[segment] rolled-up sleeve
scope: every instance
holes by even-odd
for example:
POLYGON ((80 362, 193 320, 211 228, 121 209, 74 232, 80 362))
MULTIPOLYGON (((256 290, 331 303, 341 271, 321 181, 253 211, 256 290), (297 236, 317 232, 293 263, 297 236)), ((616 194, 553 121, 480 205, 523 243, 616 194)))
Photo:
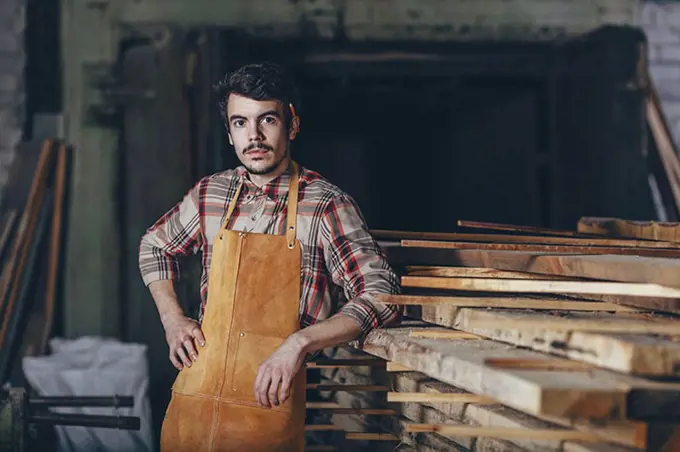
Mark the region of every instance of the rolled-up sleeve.
POLYGON ((364 335, 374 329, 401 321, 403 310, 400 306, 385 304, 377 301, 376 295, 395 295, 401 293, 398 277, 388 263, 382 251, 369 231, 364 218, 354 200, 349 195, 343 194, 336 196, 330 201, 323 214, 321 229, 322 244, 326 265, 335 284, 342 287, 347 301, 340 307, 339 312, 357 320, 364 335))
POLYGON ((203 242, 200 224, 200 212, 199 205, 203 180, 192 188, 179 203, 178 203, 145 232, 140 241, 138 261, 141 275, 145 285, 158 280, 178 279, 180 275, 179 257, 199 252, 203 242))

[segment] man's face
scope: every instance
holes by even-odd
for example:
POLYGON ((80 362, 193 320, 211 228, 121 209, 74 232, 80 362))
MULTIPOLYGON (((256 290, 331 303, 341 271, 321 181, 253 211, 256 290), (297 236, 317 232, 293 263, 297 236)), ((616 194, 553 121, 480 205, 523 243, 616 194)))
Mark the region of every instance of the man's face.
POLYGON ((288 152, 288 140, 295 138, 295 126, 289 132, 284 122, 283 110, 281 104, 276 100, 258 101, 235 94, 231 94, 228 99, 227 106, 227 116, 229 123, 229 141, 234 147, 238 158, 250 173, 260 175, 265 175, 275 171, 287 156, 288 152))

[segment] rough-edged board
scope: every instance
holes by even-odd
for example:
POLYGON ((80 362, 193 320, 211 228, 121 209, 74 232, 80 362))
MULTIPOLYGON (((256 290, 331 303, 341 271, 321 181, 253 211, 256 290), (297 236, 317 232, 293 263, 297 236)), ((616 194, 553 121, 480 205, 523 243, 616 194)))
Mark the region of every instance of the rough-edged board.
POLYGON ((472 341, 463 340, 410 338, 410 327, 421 327, 422 323, 414 324, 408 322, 397 328, 383 328, 372 331, 360 346, 364 351, 409 367, 444 382, 477 394, 493 397, 501 403, 527 413, 542 416, 620 420, 629 419, 680 418, 680 384, 660 383, 619 374, 596 368, 582 372, 516 370, 495 368, 485 364, 486 360, 496 358, 509 358, 530 360, 545 359, 545 355, 535 351, 519 349, 493 341, 482 340, 472 341))
POLYGON ((578 232, 614 237, 628 237, 632 238, 673 242, 680 242, 680 223, 672 222, 646 221, 636 221, 617 218, 583 217, 579 221, 577 226, 578 232))
POLYGON ((520 310, 498 310, 464 309, 461 313, 462 320, 459 322, 468 326, 476 326, 484 328, 507 328, 523 330, 583 331, 591 331, 617 333, 644 334, 663 334, 675 336, 680 336, 680 319, 657 318, 638 314, 595 312, 527 312, 520 310))
MULTIPOLYGON (((672 287, 680 288, 680 259, 658 258, 651 258, 635 256, 546 254, 516 251, 469 250, 409 248, 386 244, 382 244, 391 264, 395 266, 430 265, 480 267, 553 275, 624 282, 652 283, 672 287)), ((668 298, 620 296, 609 296, 607 300, 650 309, 672 312, 680 312, 680 299, 668 298)))
POLYGON ((653 257, 669 257, 676 258, 680 257, 680 250, 676 249, 642 248, 633 248, 602 246, 588 246, 520 243, 502 243, 498 242, 488 243, 480 243, 456 241, 402 240, 401 243, 403 247, 418 247, 438 249, 475 249, 482 250, 517 251, 547 253, 574 254, 601 255, 601 254, 622 255, 629 255, 653 257))
MULTIPOLYGON (((408 403, 403 404, 404 415, 416 422, 446 421, 453 423, 491 427, 524 428, 554 428, 558 426, 569 427, 575 427, 569 421, 564 419, 551 423, 534 417, 502 405, 487 405, 444 403, 427 403, 422 404, 408 403), (424 406, 441 413, 445 418, 423 417, 417 416, 418 408, 424 406)), ((419 372, 398 373, 394 380, 394 386, 397 391, 403 392, 446 393, 465 393, 464 391, 431 378, 419 372)), ((626 446, 644 446, 644 435, 640 436, 640 430, 635 424, 623 423, 618 426, 598 427, 580 425, 577 429, 595 433, 610 441, 614 440, 626 446)), ((517 446, 527 450, 536 451, 563 450, 561 442, 520 439, 510 441, 517 446)), ((588 444, 586 450, 597 451, 602 450, 602 445, 588 444)), ((628 450, 622 446, 621 450, 628 450)))
POLYGON ((559 310, 617 312, 639 312, 639 309, 608 302, 587 301, 562 299, 548 295, 527 297, 529 296, 462 296, 458 295, 444 296, 418 295, 378 295, 377 299, 382 303, 406 306, 411 305, 425 306, 444 305, 453 308, 493 308, 516 309, 559 310))
POLYGON ((680 297, 680 289, 668 287, 656 284, 599 281, 527 280, 487 278, 442 277, 402 276, 401 283, 403 287, 413 288, 450 290, 480 292, 535 293, 572 294, 615 295, 625 296, 629 294, 641 297, 659 297, 675 299, 680 297))
MULTIPOLYGON (((516 329, 504 327, 491 328, 475 324, 474 317, 478 314, 470 310, 441 305, 437 306, 423 306, 417 315, 424 321, 450 328, 455 328, 492 339, 585 362, 616 371, 635 375, 660 376, 680 376, 680 344, 666 337, 620 333, 602 333, 595 331, 583 331, 539 329, 516 329)), ((511 311, 490 310, 483 313, 505 319, 529 318, 542 318, 539 313, 528 311, 515 312, 511 311)))
POLYGON ((563 237, 547 235, 490 234, 486 233, 479 234, 465 233, 392 231, 388 230, 371 230, 373 236, 380 240, 432 240, 455 241, 513 243, 549 244, 564 245, 593 246, 608 246, 634 248, 638 247, 647 248, 680 248, 680 243, 647 240, 623 239, 604 237, 563 237))

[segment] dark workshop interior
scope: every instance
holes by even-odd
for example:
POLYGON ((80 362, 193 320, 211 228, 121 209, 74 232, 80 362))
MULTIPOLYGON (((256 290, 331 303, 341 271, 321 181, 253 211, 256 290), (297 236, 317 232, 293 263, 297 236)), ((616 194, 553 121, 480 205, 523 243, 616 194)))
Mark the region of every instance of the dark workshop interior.
MULTIPOLYGON (((176 372, 168 358, 168 345, 155 303, 139 274, 139 243, 145 231, 203 177, 240 165, 226 136, 213 87, 225 73, 254 62, 273 61, 291 70, 299 87, 301 132, 292 145, 292 157, 351 195, 400 278, 403 293, 390 299, 405 306, 404 325, 371 333, 362 343, 330 348, 307 366, 305 450, 371 451, 665 451, 680 450, 678 370, 680 326, 680 165, 671 68, 680 68, 679 44, 665 37, 680 29, 680 3, 634 0, 573 1, 494 0, 473 7, 461 0, 441 9, 435 1, 357 0, 350 2, 257 0, 250 6, 214 5, 209 1, 9 0, 0 12, 0 78, 0 153, 0 292, 0 451, 156 451, 176 372), (633 397, 622 388, 648 388, 633 397)), ((198 318, 201 259, 196 255, 182 258, 182 275, 175 288, 186 316, 198 318)))

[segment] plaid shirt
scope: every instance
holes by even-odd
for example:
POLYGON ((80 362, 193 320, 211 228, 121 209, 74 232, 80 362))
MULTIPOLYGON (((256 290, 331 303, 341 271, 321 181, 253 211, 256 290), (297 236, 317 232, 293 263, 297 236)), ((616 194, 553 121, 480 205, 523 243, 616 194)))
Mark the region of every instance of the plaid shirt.
MULTIPOLYGON (((329 317, 338 311, 357 320, 364 334, 377 327, 399 321, 402 313, 400 308, 375 301, 374 294, 399 294, 398 278, 368 230, 360 210, 352 198, 317 173, 300 167, 297 236, 302 246, 301 277, 300 326, 304 328, 329 317)), ((284 234, 287 208, 287 197, 290 175, 287 171, 261 188, 251 182, 244 167, 232 169, 206 177, 199 181, 176 206, 159 219, 142 237, 139 252, 139 266, 144 283, 178 278, 180 270, 178 256, 201 252, 203 270, 200 283, 201 298, 200 321, 205 310, 213 239, 218 231, 241 178, 245 180, 236 207, 227 225, 227 229, 272 234, 284 234)))

